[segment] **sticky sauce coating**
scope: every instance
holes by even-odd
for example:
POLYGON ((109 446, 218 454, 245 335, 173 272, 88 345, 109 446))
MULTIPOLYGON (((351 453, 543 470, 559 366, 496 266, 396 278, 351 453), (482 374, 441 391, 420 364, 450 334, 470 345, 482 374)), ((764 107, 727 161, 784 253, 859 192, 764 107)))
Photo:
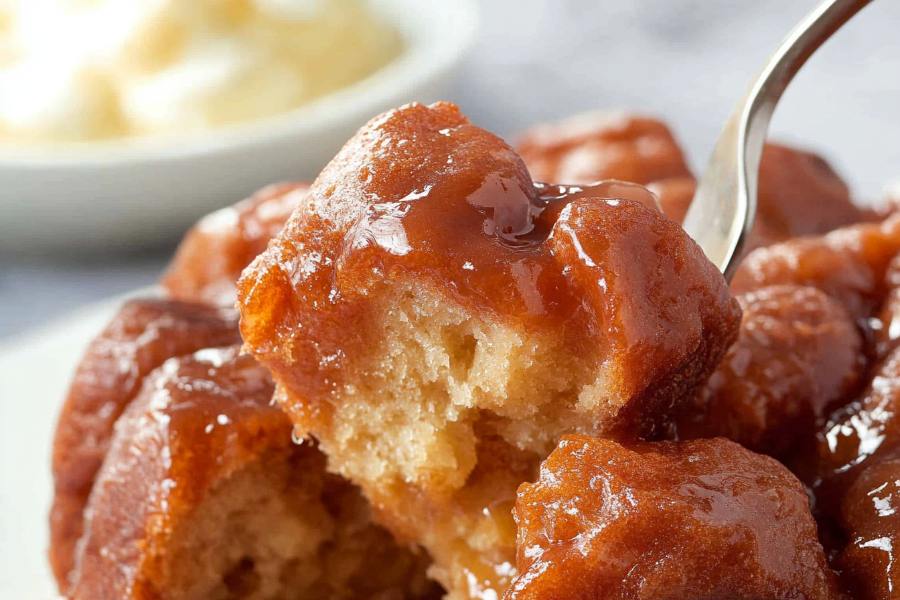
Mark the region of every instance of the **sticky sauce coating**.
POLYGON ((840 505, 840 522, 848 538, 846 545, 837 557, 836 565, 845 575, 849 588, 855 592, 854 597, 869 600, 894 597, 900 590, 900 564, 898 555, 900 540, 900 452, 894 450, 867 466, 842 498, 840 505))
MULTIPOLYGON (((682 221, 690 205, 695 188, 695 181, 687 165, 686 160, 672 133, 664 123, 652 118, 624 113, 586 113, 555 123, 539 125, 527 131, 520 140, 517 149, 535 178, 569 184, 587 184, 604 179, 617 179, 644 184, 658 196, 664 213, 677 222, 682 221)), ((866 213, 852 203, 847 186, 824 159, 810 152, 771 143, 765 146, 761 161, 758 186, 758 208, 754 227, 743 251, 801 236, 822 233, 867 219, 866 213)))
POLYGON ((612 441, 571 435, 543 462, 537 483, 521 485, 514 514, 518 525, 517 561, 520 573, 505 598, 509 600, 560 598, 657 599, 671 598, 808 599, 840 598, 833 574, 829 571, 803 487, 781 464, 722 439, 642 444, 626 447, 612 441))
MULTIPOLYGON (((276 377, 287 389, 300 391, 317 415, 329 408, 321 401, 341 382, 342 367, 374 343, 368 300, 399 279, 438 287, 453 300, 489 319, 498 319, 532 331, 560 331, 572 353, 613 361, 615 395, 628 399, 645 393, 654 402, 668 402, 702 373, 684 373, 656 389, 660 368, 669 365, 681 370, 689 353, 715 354, 731 341, 739 312, 714 268, 679 227, 658 215, 642 189, 625 186, 565 187, 534 184, 520 158, 498 138, 469 123, 452 104, 409 105, 372 120, 325 169, 280 235, 248 269, 239 284, 243 335, 250 349, 277 373, 276 377)), ((708 367, 695 361, 698 372, 708 367)))
POLYGON ((387 532, 371 524, 368 506, 354 486, 325 471, 325 458, 313 444, 292 444, 290 421, 271 401, 274 385, 268 373, 252 358, 236 347, 207 348, 188 356, 170 359, 146 377, 142 390, 117 423, 116 434, 85 511, 84 528, 67 597, 74 600, 172 598, 373 598, 437 598, 437 587, 424 579, 425 558, 395 544, 387 532))
POLYGON ((790 285, 775 285, 738 295, 743 314, 739 336, 694 402, 685 408, 677 424, 677 438, 688 438, 724 436, 753 450, 784 459, 801 450, 808 451, 815 442, 815 437, 832 409, 847 401, 860 387, 865 367, 864 342, 855 322, 843 306, 823 292, 813 287, 790 285))
POLYGON ((64 589, 67 575, 72 568, 74 548, 82 529, 82 514, 96 474, 107 452, 116 421, 138 392, 145 376, 169 358, 191 353, 204 347, 234 344, 240 341, 235 314, 231 311, 196 304, 165 300, 144 299, 127 302, 100 335, 92 341, 78 367, 60 415, 53 443, 53 470, 55 493, 50 521, 51 539, 50 560, 57 580, 64 589))
POLYGON ((161 281, 171 297, 180 300, 206 303, 233 308, 236 299, 236 283, 243 269, 266 248, 267 242, 279 232, 309 187, 303 183, 284 183, 267 186, 249 198, 205 216, 186 234, 161 281))
MULTIPOLYGON (((825 423, 820 425, 811 457, 800 456, 794 466, 811 488, 824 542, 846 589, 858 598, 885 598, 896 594, 895 548, 900 541, 900 531, 894 518, 896 458, 900 442, 900 362, 898 316, 900 309, 900 258, 900 217, 890 213, 880 222, 865 223, 836 230, 823 236, 797 238, 754 251, 742 262, 732 286, 746 296, 785 286, 817 291, 828 296, 853 322, 862 341, 858 382, 847 389, 834 378, 847 367, 848 350, 856 346, 853 334, 833 328, 833 338, 823 353, 798 352, 791 357, 792 362, 802 357, 816 360, 808 365, 819 382, 831 381, 831 387, 818 389, 818 403, 835 403, 825 423)), ((816 387, 811 385, 809 390, 796 389, 791 397, 812 399, 808 392, 816 387)), ((767 394, 779 390, 780 378, 765 383, 767 394)), ((837 322, 823 314, 816 321, 816 328, 837 322)), ((780 321, 781 330, 790 331, 787 321, 780 321)), ((781 360, 779 369, 792 363, 781 360)), ((792 327, 804 323, 795 319, 792 327)))

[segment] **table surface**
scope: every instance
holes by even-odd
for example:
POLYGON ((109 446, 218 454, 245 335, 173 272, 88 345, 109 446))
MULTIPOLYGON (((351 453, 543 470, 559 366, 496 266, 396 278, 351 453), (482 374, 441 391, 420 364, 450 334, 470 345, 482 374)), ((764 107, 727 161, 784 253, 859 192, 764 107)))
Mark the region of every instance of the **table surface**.
MULTIPOLYGON (((618 0, 485 0, 478 42, 463 66, 450 95, 475 122, 504 135, 512 135, 532 123, 566 116, 583 110, 624 108, 662 116, 672 125, 696 169, 701 167, 725 119, 770 51, 797 20, 815 4, 809 0, 618 0)), ((876 200, 885 184, 900 177, 900 48, 895 31, 900 23, 900 2, 879 1, 870 6, 822 49, 793 84, 774 118, 773 135, 779 139, 818 149, 831 159, 864 201, 876 200)), ((22 258, 0 257, 0 337, 19 334, 93 301, 152 283, 163 268, 173 248, 172 242, 125 257, 81 256, 75 249, 65 257, 22 258)))

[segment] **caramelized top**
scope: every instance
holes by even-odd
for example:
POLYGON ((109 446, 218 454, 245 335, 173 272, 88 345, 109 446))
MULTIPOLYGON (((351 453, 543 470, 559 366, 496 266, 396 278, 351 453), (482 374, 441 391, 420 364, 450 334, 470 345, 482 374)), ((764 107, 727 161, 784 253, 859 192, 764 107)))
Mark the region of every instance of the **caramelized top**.
POLYGON ((267 186, 248 199, 205 216, 188 232, 179 247, 161 282, 173 298, 230 307, 234 305, 236 298, 236 283, 241 272, 266 246, 269 240, 279 232, 309 186, 302 183, 284 183, 267 186))
POLYGON ((66 575, 71 568, 74 545, 81 533, 82 513, 96 474, 106 454, 116 420, 138 392, 145 376, 170 357, 188 354, 204 347, 238 343, 240 339, 234 312, 191 303, 152 299, 141 299, 127 302, 99 336, 91 342, 77 369, 58 421, 53 446, 53 470, 55 494, 51 517, 51 542, 50 559, 58 581, 63 588, 66 575))
POLYGON ((147 377, 141 392, 117 424, 117 435, 92 493, 70 592, 72 598, 155 598, 166 591, 153 588, 166 576, 153 570, 161 568, 161 556, 170 549, 169 536, 178 531, 179 520, 197 506, 215 483, 268 452, 291 452, 290 422, 270 401, 274 388, 268 373, 249 356, 240 356, 238 347, 223 349, 204 349, 191 356, 169 360, 147 377))
POLYGON ((517 560, 519 573, 506 599, 587 598, 622 599, 716 598, 749 599, 838 598, 833 575, 828 569, 803 487, 781 464, 722 439, 675 442, 640 443, 626 448, 613 441, 570 435, 545 459, 537 483, 521 485, 515 509, 518 531, 517 560))
POLYGON ((887 276, 892 259, 900 250, 900 215, 894 215, 879 223, 866 223, 843 228, 820 237, 802 237, 757 250, 748 255, 740 265, 732 283, 732 290, 740 292, 776 284, 795 284, 815 287, 827 293, 844 305, 854 318, 868 318, 880 306, 889 288, 887 276))
MULTIPOLYGON (((374 342, 366 326, 366 310, 378 293, 407 286, 431 285, 484 318, 512 321, 525 328, 560 331, 574 352, 623 362, 613 369, 620 396, 630 398, 650 389, 660 396, 673 390, 661 387, 658 376, 703 348, 723 348, 735 333, 739 312, 717 271, 679 227, 661 216, 643 188, 617 183, 583 187, 534 185, 520 158, 500 139, 468 122, 452 104, 438 104, 428 107, 414 104, 381 115, 364 127, 323 171, 282 232, 245 272, 239 284, 243 335, 248 345, 268 366, 276 366, 277 379, 308 398, 323 397, 340 378, 341 366, 374 342)), ((690 387, 709 365, 700 359, 694 373, 675 384, 690 387)))
MULTIPOLYGON (((584 184, 603 179, 618 179, 644 184, 659 196, 663 212, 672 219, 681 222, 690 204, 695 188, 694 181, 681 150, 668 128, 661 122, 651 118, 625 114, 585 114, 556 123, 536 126, 524 134, 517 148, 534 176, 540 179, 571 184, 584 184)), ((804 235, 818 234, 863 220, 865 213, 852 203, 847 186, 820 156, 775 144, 767 144, 762 155, 759 178, 758 208, 754 229, 746 246, 746 250, 804 235)))
POLYGON ((786 459, 791 451, 809 448, 830 410, 856 392, 865 368, 863 341, 855 323, 845 309, 833 299, 815 288, 785 285, 766 287, 737 296, 744 313, 737 341, 730 348, 694 404, 687 407, 678 423, 678 436, 683 437, 726 437, 754 450, 786 459))
POLYGON ((752 246, 766 245, 796 237, 823 233, 864 220, 864 214, 851 200, 848 187, 825 160, 816 154, 775 144, 767 144, 764 149, 760 165, 758 188, 758 209, 752 246))
POLYGON ((894 597, 900 587, 900 564, 898 555, 900 540, 900 453, 894 450, 865 469, 842 499, 840 509, 840 522, 847 534, 847 543, 837 558, 837 567, 841 570, 856 598, 871 600, 894 597))
POLYGON ((570 184, 586 184, 605 179, 615 179, 643 184, 648 184, 662 180, 692 177, 682 152, 667 126, 656 119, 623 113, 587 113, 556 123, 534 126, 522 136, 516 147, 534 177, 541 180, 562 182, 570 184))

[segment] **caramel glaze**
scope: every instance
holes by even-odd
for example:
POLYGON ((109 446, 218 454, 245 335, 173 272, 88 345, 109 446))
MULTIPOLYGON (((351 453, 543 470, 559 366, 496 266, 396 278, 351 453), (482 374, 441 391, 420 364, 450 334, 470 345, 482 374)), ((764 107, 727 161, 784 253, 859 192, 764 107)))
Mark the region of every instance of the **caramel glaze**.
POLYGON ((267 186, 249 198, 210 214, 199 221, 186 235, 161 281, 170 297, 181 300, 207 303, 230 307, 234 305, 236 298, 236 282, 242 270, 260 253, 265 249, 268 241, 278 233, 309 186, 303 183, 285 183, 267 186))
POLYGON ((678 598, 781 599, 840 598, 834 575, 827 566, 803 485, 774 459, 755 454, 725 439, 621 445, 613 441, 580 436, 567 436, 542 464, 538 482, 520 485, 514 514, 518 526, 517 559, 519 574, 505 597, 509 600, 560 598, 649 599, 678 598))
POLYGON ((897 415, 900 410, 900 350, 894 350, 874 369, 869 386, 855 401, 836 411, 821 437, 818 449, 818 478, 819 502, 825 511, 831 510, 840 496, 861 472, 876 459, 900 447, 900 419, 897 415))
POLYGON ((193 356, 170 360, 146 378, 142 391, 119 420, 116 437, 90 499, 69 595, 72 599, 129 598, 162 598, 167 591, 156 587, 163 576, 158 563, 169 547, 168 537, 174 533, 180 520, 198 504, 216 482, 267 453, 288 453, 291 449, 290 425, 280 410, 270 405, 274 385, 266 371, 249 356, 238 356, 238 346, 230 349, 203 349, 193 356))
MULTIPOLYGON (((812 488, 821 530, 846 587, 857 597, 880 598, 896 596, 895 547, 900 541, 900 531, 893 516, 893 486, 898 475, 896 457, 900 447, 900 350, 900 326, 900 215, 894 214, 877 223, 865 223, 840 229, 820 237, 800 238, 754 251, 742 262, 732 286, 742 292, 765 290, 776 284, 819 289, 841 305, 854 322, 863 339, 864 364, 859 382, 863 388, 844 397, 852 401, 834 409, 825 425, 820 428, 812 459, 801 458, 794 466, 812 488)), ((835 375, 839 367, 835 363, 847 349, 846 341, 831 343, 830 358, 819 357, 818 364, 835 375)), ((841 388, 839 384, 823 397, 823 401, 841 388)))
POLYGON ((439 103, 429 107, 412 104, 379 116, 364 127, 323 171, 282 232, 248 268, 239 283, 242 333, 249 349, 270 368, 291 397, 286 407, 313 430, 328 419, 329 395, 341 379, 343 365, 358 359, 375 340, 370 298, 400 281, 433 286, 484 318, 512 322, 525 330, 561 332, 573 354, 613 361, 612 396, 629 400, 621 425, 651 432, 672 402, 704 376, 735 335, 740 312, 719 274, 681 229, 647 205, 646 191, 617 184, 612 199, 609 187, 565 187, 534 184, 520 158, 502 140, 470 124, 454 105, 439 103))
POLYGON ((738 338, 694 402, 686 407, 677 423, 676 437, 688 438, 724 436, 749 448, 784 459, 799 449, 807 450, 814 444, 816 432, 822 427, 830 410, 848 400, 859 387, 865 370, 865 357, 862 336, 854 321, 841 304, 816 288, 792 285, 775 285, 737 296, 744 313, 738 338))
POLYGON ((517 142, 516 149, 528 167, 533 177, 541 180, 567 182, 573 184, 586 184, 605 179, 617 179, 646 185, 671 179, 692 178, 687 162, 674 137, 666 125, 656 119, 623 113, 587 113, 556 123, 538 125, 525 132, 517 142))
POLYGON ((900 250, 900 214, 878 223, 867 223, 846 227, 820 237, 803 237, 757 250, 747 256, 739 267, 732 283, 732 289, 738 293, 776 284, 792 284, 810 286, 820 289, 837 300, 857 319, 865 319, 876 314, 888 291, 887 273, 893 258, 900 250))
POLYGON ((50 519, 51 542, 50 561, 60 589, 65 590, 67 576, 72 567, 75 544, 81 534, 84 508, 96 474, 107 452, 115 421, 137 393, 145 375, 171 357, 190 353, 204 347, 239 343, 236 315, 231 311, 177 301, 144 299, 128 301, 111 322, 89 346, 77 369, 59 418, 53 444, 52 465, 55 493, 50 519))
MULTIPOLYGON (((284 494, 290 511, 302 512, 304 520, 321 528, 310 535, 324 535, 311 556, 302 558, 320 566, 318 571, 311 565, 294 566, 297 571, 316 574, 316 579, 299 579, 294 584, 307 587, 292 590, 290 581, 282 582, 288 596, 324 598, 438 598, 436 586, 424 581, 423 560, 395 543, 387 532, 370 524, 368 507, 357 489, 339 477, 325 472, 325 457, 313 444, 292 444, 290 421, 271 401, 274 386, 267 371, 237 346, 225 348, 206 348, 191 355, 170 359, 146 377, 143 388, 116 424, 117 433, 91 494, 69 595, 72 600, 152 599, 176 597, 194 582, 172 574, 183 566, 172 562, 194 558, 184 556, 184 546, 190 547, 198 522, 203 520, 204 502, 220 493, 222 486, 243 470, 255 469, 275 494, 284 494)), ((279 537, 279 532, 240 529, 251 517, 240 512, 217 516, 227 530, 214 532, 227 547, 234 539, 252 540, 261 535, 279 537)), ((252 581, 232 580, 227 574, 247 560, 271 560, 264 550, 248 557, 220 555, 224 567, 223 582, 230 598, 253 596, 252 581)), ((285 577, 295 576, 288 562, 285 577)), ((298 539, 299 546, 317 542, 298 539)), ((254 552, 252 543, 243 551, 254 552)), ((251 505, 236 510, 254 510, 251 505)))
MULTIPOLYGON (((661 121, 637 115, 619 114, 595 115, 587 114, 557 123, 536 126, 522 135, 517 148, 534 177, 542 180, 564 182, 570 184, 585 184, 604 179, 617 179, 644 184, 659 197, 663 212, 678 223, 682 221, 693 197, 695 182, 683 154, 670 130, 661 121)), ((804 235, 819 234, 866 219, 866 213, 852 203, 847 186, 828 164, 815 154, 776 144, 767 144, 762 155, 759 178, 756 223, 744 251, 804 235)))
POLYGON ((895 598, 900 590, 900 564, 897 560, 898 545, 900 541, 900 449, 896 448, 874 461, 861 472, 853 484, 841 499, 839 510, 839 522, 846 533, 847 541, 835 560, 836 567, 843 572, 849 589, 853 590, 855 599, 876 600, 887 598, 895 598))

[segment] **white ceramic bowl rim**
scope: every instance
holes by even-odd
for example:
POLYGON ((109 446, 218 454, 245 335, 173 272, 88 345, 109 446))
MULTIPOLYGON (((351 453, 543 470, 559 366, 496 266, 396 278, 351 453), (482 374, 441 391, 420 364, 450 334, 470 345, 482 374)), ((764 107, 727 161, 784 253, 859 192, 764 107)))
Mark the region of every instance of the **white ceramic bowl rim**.
POLYGON ((280 139, 302 137, 306 133, 345 119, 349 112, 365 119, 373 116, 378 107, 396 95, 398 89, 413 89, 432 76, 446 72, 471 43, 477 26, 478 14, 476 0, 429 1, 411 0, 367 0, 374 11, 397 29, 403 38, 405 46, 400 56, 365 78, 288 112, 193 134, 120 139, 79 144, 59 144, 18 147, 0 144, 0 166, 29 169, 77 169, 100 164, 106 167, 126 163, 180 160, 187 157, 240 149, 244 150, 280 139))

